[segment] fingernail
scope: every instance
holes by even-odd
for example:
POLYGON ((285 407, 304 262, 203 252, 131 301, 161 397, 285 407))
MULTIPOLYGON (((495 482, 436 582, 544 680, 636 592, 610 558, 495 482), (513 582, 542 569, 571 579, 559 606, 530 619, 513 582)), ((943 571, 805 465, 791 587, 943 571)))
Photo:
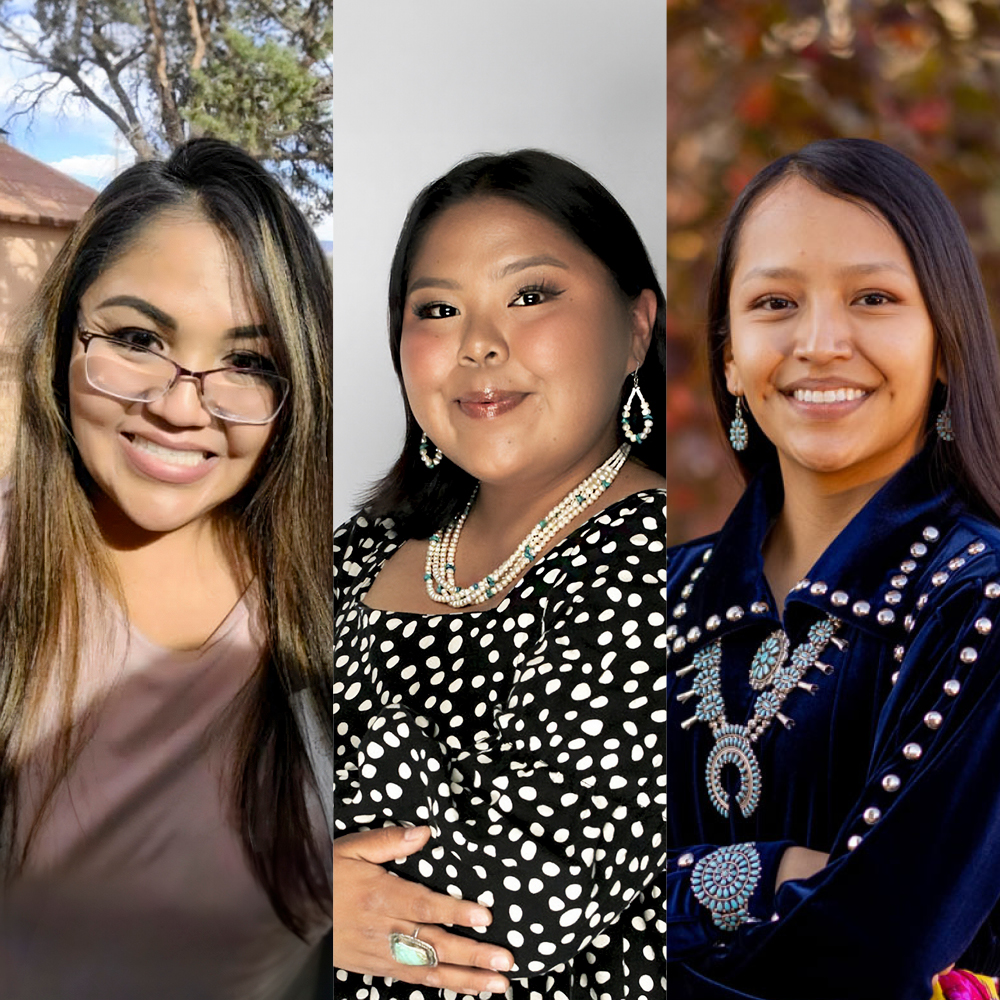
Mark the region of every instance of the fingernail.
POLYGON ((506 956, 499 955, 492 958, 490 962, 490 968, 496 971, 508 971, 512 965, 506 956))
POLYGON ((419 839, 426 827, 416 827, 406 828, 403 839, 409 841, 419 839))
POLYGON ((501 993, 506 991, 506 985, 504 981, 499 979, 494 979, 489 981, 488 986, 489 990, 495 993, 501 993))
POLYGON ((491 914, 486 909, 476 909, 471 911, 470 916, 470 920, 473 927, 487 927, 491 921, 491 914))

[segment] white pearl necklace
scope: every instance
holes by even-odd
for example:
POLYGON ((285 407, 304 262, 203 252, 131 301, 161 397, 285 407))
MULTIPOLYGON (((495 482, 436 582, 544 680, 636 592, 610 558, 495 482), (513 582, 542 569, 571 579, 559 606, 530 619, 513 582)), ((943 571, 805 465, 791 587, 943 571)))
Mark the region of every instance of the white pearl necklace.
POLYGON ((494 571, 469 587, 460 588, 455 581, 455 557, 462 528, 475 500, 478 485, 462 514, 441 532, 431 535, 428 544, 424 578, 429 597, 436 602, 460 608, 485 602, 510 585, 539 554, 552 538, 589 506, 611 485, 628 457, 630 445, 627 441, 589 476, 561 500, 529 533, 509 558, 494 571))

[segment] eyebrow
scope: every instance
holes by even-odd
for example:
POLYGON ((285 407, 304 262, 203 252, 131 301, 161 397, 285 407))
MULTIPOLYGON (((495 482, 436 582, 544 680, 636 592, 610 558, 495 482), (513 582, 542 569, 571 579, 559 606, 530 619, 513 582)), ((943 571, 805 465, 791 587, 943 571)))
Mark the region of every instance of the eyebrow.
MULTIPOLYGON (((173 332, 177 331, 178 323, 174 318, 146 300, 136 296, 126 295, 117 295, 104 300, 96 307, 99 309, 107 307, 122 306, 134 309, 146 316, 160 326, 173 332)), ((250 324, 236 327, 226 331, 226 338, 234 340, 248 340, 269 339, 269 333, 267 327, 261 324, 250 324)))
MULTIPOLYGON (((847 265, 837 270, 838 274, 849 276, 862 276, 887 270, 899 273, 906 277, 910 276, 909 272, 899 263, 892 261, 876 261, 847 265)), ((803 272, 795 268, 779 266, 772 267, 760 266, 749 270, 739 283, 744 284, 755 278, 783 279, 790 278, 795 279, 803 277, 803 272)))
MULTIPOLYGON (((516 273, 532 267, 546 265, 553 266, 568 270, 570 266, 552 255, 541 254, 519 259, 506 265, 493 275, 493 280, 497 281, 516 273)), ((447 278, 429 277, 419 277, 410 283, 408 293, 412 293, 418 290, 429 287, 459 290, 462 286, 457 282, 447 278)))

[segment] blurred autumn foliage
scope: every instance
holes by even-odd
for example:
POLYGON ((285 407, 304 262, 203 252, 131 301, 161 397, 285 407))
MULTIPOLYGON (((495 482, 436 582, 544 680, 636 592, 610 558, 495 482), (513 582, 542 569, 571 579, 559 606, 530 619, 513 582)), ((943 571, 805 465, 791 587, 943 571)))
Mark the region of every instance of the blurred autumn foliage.
POLYGON ((862 136, 884 141, 910 156, 935 178, 960 212, 979 260, 995 319, 1000 301, 1000 0, 914 0, 910 3, 839 0, 668 0, 668 462, 670 543, 677 543, 718 528, 741 489, 725 438, 717 427, 709 396, 704 351, 704 306, 718 234, 732 200, 755 173, 774 158, 819 138, 862 136))

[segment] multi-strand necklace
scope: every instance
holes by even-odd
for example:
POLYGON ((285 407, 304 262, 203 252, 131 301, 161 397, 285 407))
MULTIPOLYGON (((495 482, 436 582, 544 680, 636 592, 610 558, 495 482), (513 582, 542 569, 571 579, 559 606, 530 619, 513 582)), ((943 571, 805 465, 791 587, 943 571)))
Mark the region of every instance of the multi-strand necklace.
POLYGON ((830 615, 810 626, 806 639, 789 654, 789 640, 783 631, 777 631, 768 636, 757 650, 749 669, 749 681, 752 689, 758 692, 752 717, 745 726, 727 722, 721 688, 721 641, 717 640, 698 652, 690 665, 677 672, 679 677, 695 670, 696 675, 691 689, 676 698, 682 702, 698 696, 695 715, 681 723, 686 730, 700 720, 708 724, 715 740, 707 760, 705 774, 709 798, 718 812, 727 818, 730 811, 730 799, 722 780, 723 768, 730 763, 736 767, 741 779, 736 801, 744 818, 748 818, 759 805, 762 784, 761 771, 753 747, 775 718, 788 728, 793 722, 780 711, 790 691, 801 688, 814 693, 817 686, 802 679, 813 665, 825 673, 831 669, 818 659, 828 644, 843 645, 834 635, 841 622, 830 615))
POLYGON ((463 512, 441 532, 431 535, 428 545, 424 578, 428 595, 434 601, 461 608, 485 602, 509 586, 561 530, 587 508, 612 484, 628 457, 630 445, 626 442, 589 476, 570 492, 537 523, 507 560, 491 573, 469 587, 459 587, 455 580, 455 558, 461 531, 474 502, 478 488, 474 492, 463 512))

